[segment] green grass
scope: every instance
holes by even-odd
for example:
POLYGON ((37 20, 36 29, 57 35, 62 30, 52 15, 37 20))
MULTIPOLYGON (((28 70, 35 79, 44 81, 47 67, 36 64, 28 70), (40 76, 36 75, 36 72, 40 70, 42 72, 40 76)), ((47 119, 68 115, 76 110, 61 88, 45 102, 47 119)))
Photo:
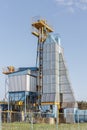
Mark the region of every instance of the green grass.
POLYGON ((22 123, 18 123, 14 122, 16 123, 3 123, 2 125, 2 129, 0 129, 1 130, 87 130, 87 124, 86 123, 76 124, 59 124, 58 127, 56 125, 44 124, 36 124, 22 123))

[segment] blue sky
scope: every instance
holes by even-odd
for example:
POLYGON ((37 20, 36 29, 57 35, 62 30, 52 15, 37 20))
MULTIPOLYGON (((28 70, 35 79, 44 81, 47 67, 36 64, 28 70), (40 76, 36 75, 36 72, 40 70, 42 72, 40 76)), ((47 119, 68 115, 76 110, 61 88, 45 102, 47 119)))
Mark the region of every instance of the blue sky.
POLYGON ((15 66, 16 68, 19 67, 33 66, 35 65, 36 55, 37 37, 36 39, 31 33, 32 27, 31 29, 32 17, 37 16, 41 16, 41 17, 46 19, 50 25, 52 25, 54 29, 54 33, 59 33, 61 37, 61 45, 63 46, 64 50, 65 57, 67 64, 72 85, 76 98, 76 100, 86 100, 87 102, 87 76, 86 78, 87 72, 87 0, 0 0, 0 101, 4 96, 5 85, 4 81, 6 77, 6 76, 2 74, 2 68, 11 65, 15 66))

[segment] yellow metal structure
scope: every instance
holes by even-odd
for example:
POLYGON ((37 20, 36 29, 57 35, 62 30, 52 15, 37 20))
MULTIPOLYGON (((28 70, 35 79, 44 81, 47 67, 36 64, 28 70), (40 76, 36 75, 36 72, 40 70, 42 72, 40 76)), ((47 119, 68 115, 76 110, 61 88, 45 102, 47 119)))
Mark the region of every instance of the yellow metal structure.
POLYGON ((44 102, 40 104, 43 105, 57 105, 59 110, 60 108, 60 103, 56 102, 44 102))
POLYGON ((37 19, 39 20, 33 22, 32 25, 33 29, 32 34, 39 38, 40 42, 44 42, 46 40, 48 33, 54 32, 53 31, 53 29, 48 25, 46 20, 41 19, 37 19))
POLYGON ((22 106, 24 104, 23 101, 18 101, 17 100, 16 105, 22 106))
POLYGON ((3 104, 8 104, 8 102, 0 101, 0 105, 3 104))
POLYGON ((39 67, 38 65, 39 69, 39 78, 38 93, 38 105, 42 104, 41 103, 41 98, 42 92, 43 88, 42 90, 43 86, 43 45, 49 33, 53 32, 53 29, 48 25, 46 20, 42 19, 38 18, 40 19, 36 19, 36 17, 32 23, 32 27, 33 29, 32 34, 38 38, 38 52, 37 50, 38 56, 38 63, 39 67))
POLYGON ((8 67, 3 69, 3 74, 9 74, 15 71, 15 70, 14 66, 8 66, 8 67))

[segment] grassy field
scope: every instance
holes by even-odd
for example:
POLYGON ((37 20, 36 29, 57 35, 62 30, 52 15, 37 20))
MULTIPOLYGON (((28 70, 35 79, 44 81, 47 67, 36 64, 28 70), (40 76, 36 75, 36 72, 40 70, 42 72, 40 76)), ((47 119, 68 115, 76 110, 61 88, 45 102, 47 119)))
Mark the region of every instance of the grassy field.
POLYGON ((87 124, 86 123, 76 124, 59 124, 58 126, 54 125, 46 124, 36 124, 22 123, 4 123, 3 122, 2 127, 0 130, 87 130, 87 124))

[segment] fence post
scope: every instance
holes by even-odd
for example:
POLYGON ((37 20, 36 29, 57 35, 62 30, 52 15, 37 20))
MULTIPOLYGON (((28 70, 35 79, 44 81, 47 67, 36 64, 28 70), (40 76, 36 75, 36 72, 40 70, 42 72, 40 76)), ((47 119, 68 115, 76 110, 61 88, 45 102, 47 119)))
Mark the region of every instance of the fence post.
POLYGON ((33 113, 32 111, 31 118, 31 129, 33 130, 33 113))
POLYGON ((56 118, 56 129, 58 130, 58 126, 59 114, 58 105, 57 107, 56 118))
POLYGON ((79 111, 78 113, 78 130, 80 129, 79 124, 79 120, 80 122, 79 117, 79 111))
POLYGON ((2 130, 2 109, 0 105, 0 130, 2 130))

